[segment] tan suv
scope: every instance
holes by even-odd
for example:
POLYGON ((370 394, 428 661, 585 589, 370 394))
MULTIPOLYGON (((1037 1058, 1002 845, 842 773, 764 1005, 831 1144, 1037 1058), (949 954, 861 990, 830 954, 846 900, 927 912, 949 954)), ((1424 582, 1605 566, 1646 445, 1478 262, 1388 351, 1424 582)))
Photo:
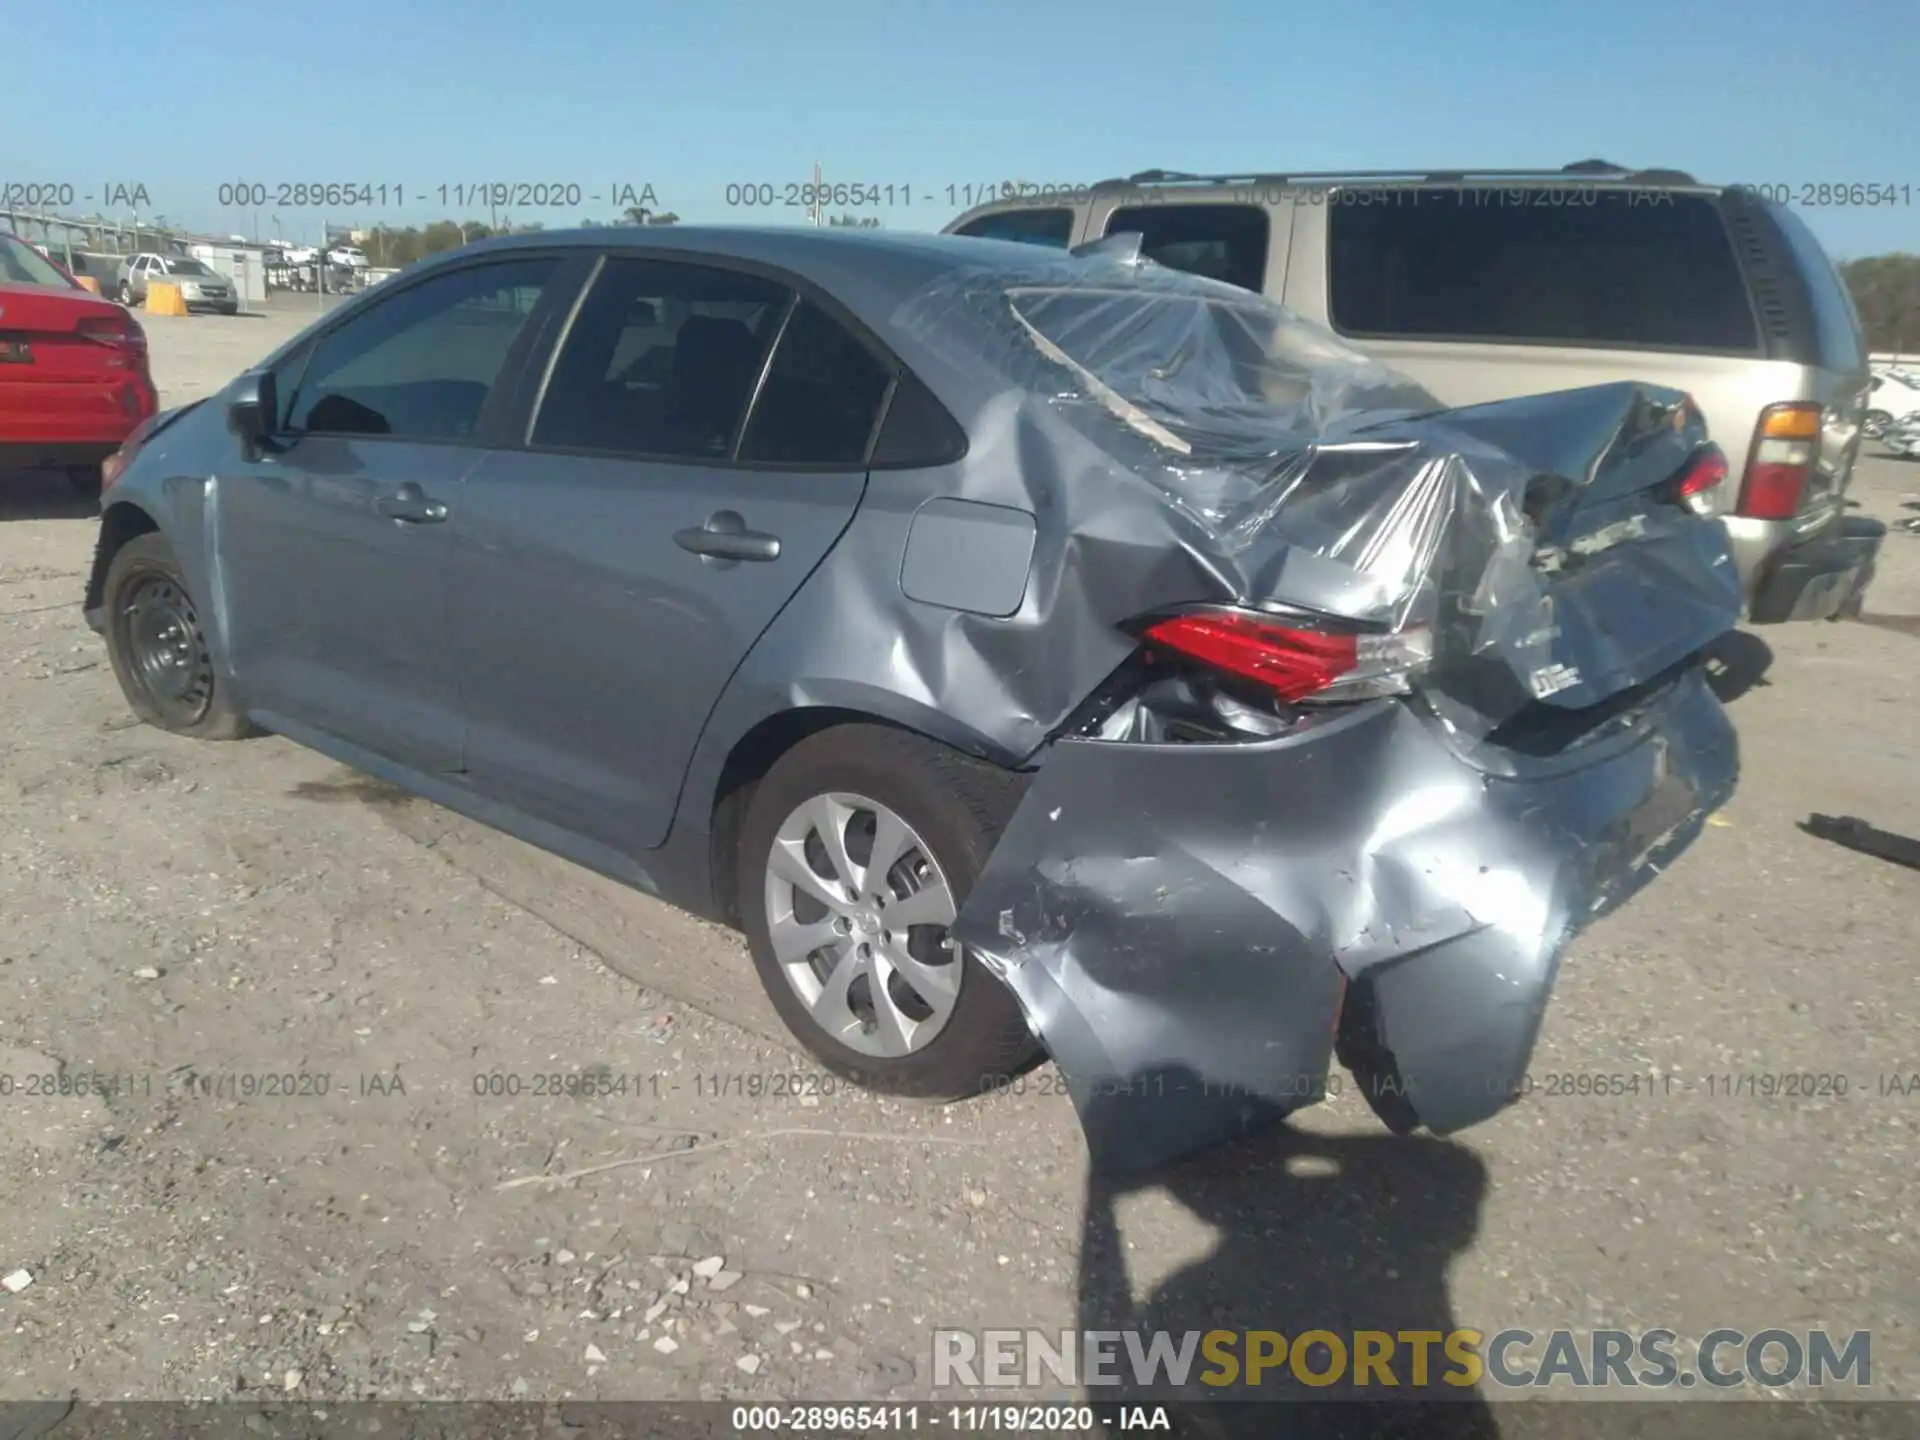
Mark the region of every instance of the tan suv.
POLYGON ((1637 171, 1589 161, 1554 172, 1340 173, 1210 176, 1154 171, 1086 187, 1017 195, 968 210, 946 232, 1075 248, 1114 234, 1139 233, 1144 257, 1266 294, 1407 373, 1450 406, 1623 380, 1646 380, 1689 392, 1729 460, 1731 511, 1723 517, 1756 623, 1857 614, 1886 527, 1848 511, 1843 499, 1859 444, 1870 374, 1856 314, 1839 274, 1803 221, 1756 187, 1704 185, 1677 171, 1637 171))

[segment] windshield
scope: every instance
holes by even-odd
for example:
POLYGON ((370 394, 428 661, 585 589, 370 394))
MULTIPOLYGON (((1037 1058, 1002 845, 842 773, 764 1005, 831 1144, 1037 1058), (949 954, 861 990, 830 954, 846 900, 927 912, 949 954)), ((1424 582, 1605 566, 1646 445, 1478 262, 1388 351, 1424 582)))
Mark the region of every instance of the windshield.
POLYGON ((11 235, 0 235, 0 283, 27 284, 67 289, 76 288, 70 280, 28 244, 11 235))
POLYGON ((206 276, 212 273, 207 266, 195 259, 172 258, 167 261, 169 273, 187 275, 206 276))

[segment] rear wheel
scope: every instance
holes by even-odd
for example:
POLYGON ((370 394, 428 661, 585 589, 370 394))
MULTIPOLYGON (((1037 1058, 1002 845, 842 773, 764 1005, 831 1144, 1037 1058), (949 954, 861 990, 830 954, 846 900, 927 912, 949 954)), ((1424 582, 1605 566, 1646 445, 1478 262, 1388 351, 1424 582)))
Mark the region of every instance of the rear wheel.
POLYGON ((118 301, 124 306, 131 306, 135 300, 129 281, 122 280, 119 284, 116 292, 118 301))
POLYGON ((194 738, 217 740, 242 738, 254 731, 244 715, 233 704, 212 663, 210 648, 184 575, 166 542, 156 532, 135 537, 122 546, 109 565, 104 587, 107 647, 112 667, 133 713, 148 724, 194 738))
POLYGON ((748 810, 739 864, 739 904, 755 964, 770 999, 796 1038, 831 1071, 869 1089, 929 1099, 962 1099, 1019 1073, 1038 1055, 1036 1044, 1010 991, 948 938, 948 930, 1019 796, 1005 773, 909 733, 876 726, 850 725, 823 732, 796 745, 758 786, 748 810))

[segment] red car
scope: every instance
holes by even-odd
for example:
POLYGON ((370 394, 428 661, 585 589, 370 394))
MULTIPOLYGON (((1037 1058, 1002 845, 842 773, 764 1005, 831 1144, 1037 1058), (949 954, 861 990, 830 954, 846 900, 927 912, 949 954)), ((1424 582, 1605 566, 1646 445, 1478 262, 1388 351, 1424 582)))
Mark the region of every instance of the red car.
POLYGON ((157 394, 150 375, 147 339, 136 318, 119 305, 95 296, 18 237, 0 233, 0 472, 47 467, 62 469, 81 493, 98 494, 103 460, 116 451, 131 431, 157 412, 157 394))

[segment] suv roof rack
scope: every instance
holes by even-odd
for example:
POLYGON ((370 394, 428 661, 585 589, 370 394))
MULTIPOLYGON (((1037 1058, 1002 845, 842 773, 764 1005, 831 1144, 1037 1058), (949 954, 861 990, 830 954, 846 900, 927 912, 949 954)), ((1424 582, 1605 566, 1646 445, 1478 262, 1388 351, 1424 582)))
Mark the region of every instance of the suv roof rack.
POLYGON ((1565 180, 1572 177, 1588 177, 1610 181, 1668 185, 1696 185, 1701 183, 1690 174, 1675 169, 1653 168, 1635 170, 1595 158, 1554 169, 1536 168, 1508 169, 1295 171, 1206 174, 1160 169, 1143 170, 1130 176, 1101 181, 1092 188, 1101 190, 1146 184, 1228 185, 1233 184, 1282 184, 1306 181, 1404 181, 1459 184, 1471 180, 1565 180))

